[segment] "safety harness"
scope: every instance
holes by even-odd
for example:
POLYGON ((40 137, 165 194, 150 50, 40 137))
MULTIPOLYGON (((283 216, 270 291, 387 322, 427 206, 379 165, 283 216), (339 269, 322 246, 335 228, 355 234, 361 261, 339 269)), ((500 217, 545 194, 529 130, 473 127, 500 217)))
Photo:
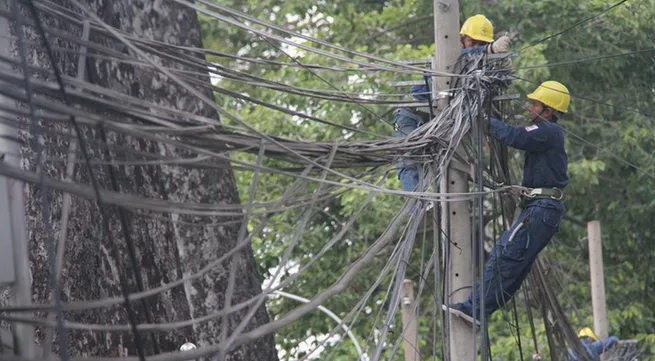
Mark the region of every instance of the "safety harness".
POLYGON ((526 202, 536 199, 551 199, 559 201, 563 198, 564 193, 562 189, 553 187, 555 188, 525 188, 521 190, 520 197, 520 201, 519 206, 523 209, 525 206, 526 202))
POLYGON ((547 198, 545 199, 562 200, 564 193, 562 189, 557 188, 528 188, 521 193, 522 198, 533 199, 542 199, 547 198))

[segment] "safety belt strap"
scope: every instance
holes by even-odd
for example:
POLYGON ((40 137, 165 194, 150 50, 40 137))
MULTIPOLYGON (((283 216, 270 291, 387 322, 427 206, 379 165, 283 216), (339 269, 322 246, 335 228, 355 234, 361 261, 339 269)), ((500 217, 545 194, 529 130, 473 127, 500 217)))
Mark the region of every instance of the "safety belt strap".
POLYGON ((564 194, 563 190, 558 188, 535 188, 529 189, 523 194, 523 197, 531 199, 538 198, 548 198, 557 200, 561 200, 564 194))

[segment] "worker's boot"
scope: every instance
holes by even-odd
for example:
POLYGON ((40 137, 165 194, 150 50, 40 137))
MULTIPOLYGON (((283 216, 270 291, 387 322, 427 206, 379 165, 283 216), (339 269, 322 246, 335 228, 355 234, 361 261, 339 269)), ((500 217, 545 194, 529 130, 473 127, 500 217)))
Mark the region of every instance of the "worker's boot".
POLYGON ((463 307, 460 303, 455 303, 457 304, 442 305, 442 309, 447 312, 454 316, 460 317, 463 320, 470 325, 475 321, 477 327, 480 327, 480 323, 479 320, 474 320, 474 319, 463 307))

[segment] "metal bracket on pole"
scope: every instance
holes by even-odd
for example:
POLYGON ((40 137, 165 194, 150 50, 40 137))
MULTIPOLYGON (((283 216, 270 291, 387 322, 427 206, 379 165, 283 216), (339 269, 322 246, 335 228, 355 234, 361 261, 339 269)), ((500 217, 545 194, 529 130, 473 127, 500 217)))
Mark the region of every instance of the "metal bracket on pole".
POLYGON ((449 91, 437 91, 439 92, 435 92, 435 99, 438 100, 444 99, 448 99, 453 96, 452 95, 453 93, 449 91))
MULTIPOLYGON (((436 76, 432 76, 430 84, 431 84, 431 90, 434 90, 438 89, 438 85, 437 81, 438 77, 436 76)), ((436 104, 438 104, 437 92, 435 91, 431 91, 430 95, 432 98, 433 103, 436 110, 436 104)), ((436 57, 431 57, 431 69, 433 70, 437 69, 437 64, 436 57)))

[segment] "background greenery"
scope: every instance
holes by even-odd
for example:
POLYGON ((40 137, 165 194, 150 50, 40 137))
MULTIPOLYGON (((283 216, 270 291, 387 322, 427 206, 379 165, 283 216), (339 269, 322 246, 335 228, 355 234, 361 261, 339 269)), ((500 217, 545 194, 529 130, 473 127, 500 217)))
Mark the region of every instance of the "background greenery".
MULTIPOLYGON (((574 327, 592 325, 585 222, 596 218, 602 222, 607 299, 612 335, 640 339, 643 353, 652 356, 655 346, 654 300, 650 293, 655 285, 654 249, 653 245, 655 180, 644 172, 655 173, 652 159, 655 148, 654 112, 655 96, 655 59, 652 51, 638 54, 548 67, 515 70, 516 75, 529 81, 515 80, 510 92, 525 94, 543 80, 554 79, 565 83, 574 95, 571 114, 563 121, 564 128, 592 143, 586 143, 569 134, 567 141, 571 182, 566 195, 567 216, 556 239, 544 253, 548 260, 551 281, 574 327)), ((562 30, 613 4, 606 0, 461 0, 460 21, 482 12, 494 22, 496 35, 508 32, 516 38, 512 49, 522 49, 514 62, 515 67, 548 64, 655 47, 655 0, 629 1, 600 17, 535 46, 527 47, 530 42, 562 30)), ((222 4, 271 22, 345 47, 392 60, 427 58, 433 54, 432 1, 424 0, 343 0, 311 2, 304 0, 216 0, 222 4)), ((313 268, 285 290, 309 298, 327 287, 382 232, 404 201, 401 197, 377 196, 357 219, 354 229, 313 268)), ((224 79, 219 86, 277 105, 379 134, 392 135, 390 107, 367 105, 370 112, 355 104, 324 101, 270 90, 224 79)), ((287 138, 314 141, 368 138, 219 95, 217 100, 261 131, 287 138)), ((350 191, 321 205, 292 255, 291 269, 307 261, 346 222, 367 195, 361 191, 350 191)), ((203 17, 205 46, 221 52, 292 63, 292 59, 264 40, 234 27, 203 17)), ((277 217, 253 246, 264 276, 270 277, 298 224, 300 213, 286 212, 277 217)), ((212 61, 253 75, 304 88, 334 90, 316 75, 297 67, 253 64, 217 57, 212 61)), ((356 92, 395 93, 408 91, 387 86, 390 81, 413 78, 386 72, 367 73, 317 70, 321 77, 342 90, 356 92)), ((303 355, 293 348, 310 336, 327 333, 335 325, 327 316, 317 313, 306 316, 277 335, 277 342, 291 360, 303 355)), ((381 256, 361 273, 347 290, 324 305, 343 317, 354 306, 387 261, 381 256)), ((497 314, 489 328, 493 355, 505 359, 518 359, 518 346, 502 312, 497 314)), ((277 200, 292 178, 267 174, 258 186, 258 201, 277 200)), ((363 317, 359 317, 353 331, 362 342, 369 337, 375 316, 382 305, 384 291, 376 293, 363 317)), ((525 359, 533 353, 523 296, 517 301, 525 359)), ((424 357, 432 356, 432 317, 421 318, 421 352, 424 357)), ((353 360, 357 355, 348 339, 332 348, 329 360, 353 360)), ((318 55, 290 50, 305 64, 347 65, 318 55)), ((298 305, 294 301, 276 300, 269 303, 269 312, 275 316, 298 305)), ((251 173, 236 172, 243 201, 247 201, 251 173)), ((420 264, 422 240, 418 240, 409 277, 418 282, 416 271, 420 264)), ((431 285, 420 304, 428 316, 433 304, 431 285)), ((543 354, 547 344, 541 321, 537 320, 539 346, 543 354)), ((393 171, 383 180, 386 187, 400 189, 393 171)), ((515 111, 521 113, 521 102, 514 104, 515 111)), ((394 358, 402 359, 402 349, 394 358)))

